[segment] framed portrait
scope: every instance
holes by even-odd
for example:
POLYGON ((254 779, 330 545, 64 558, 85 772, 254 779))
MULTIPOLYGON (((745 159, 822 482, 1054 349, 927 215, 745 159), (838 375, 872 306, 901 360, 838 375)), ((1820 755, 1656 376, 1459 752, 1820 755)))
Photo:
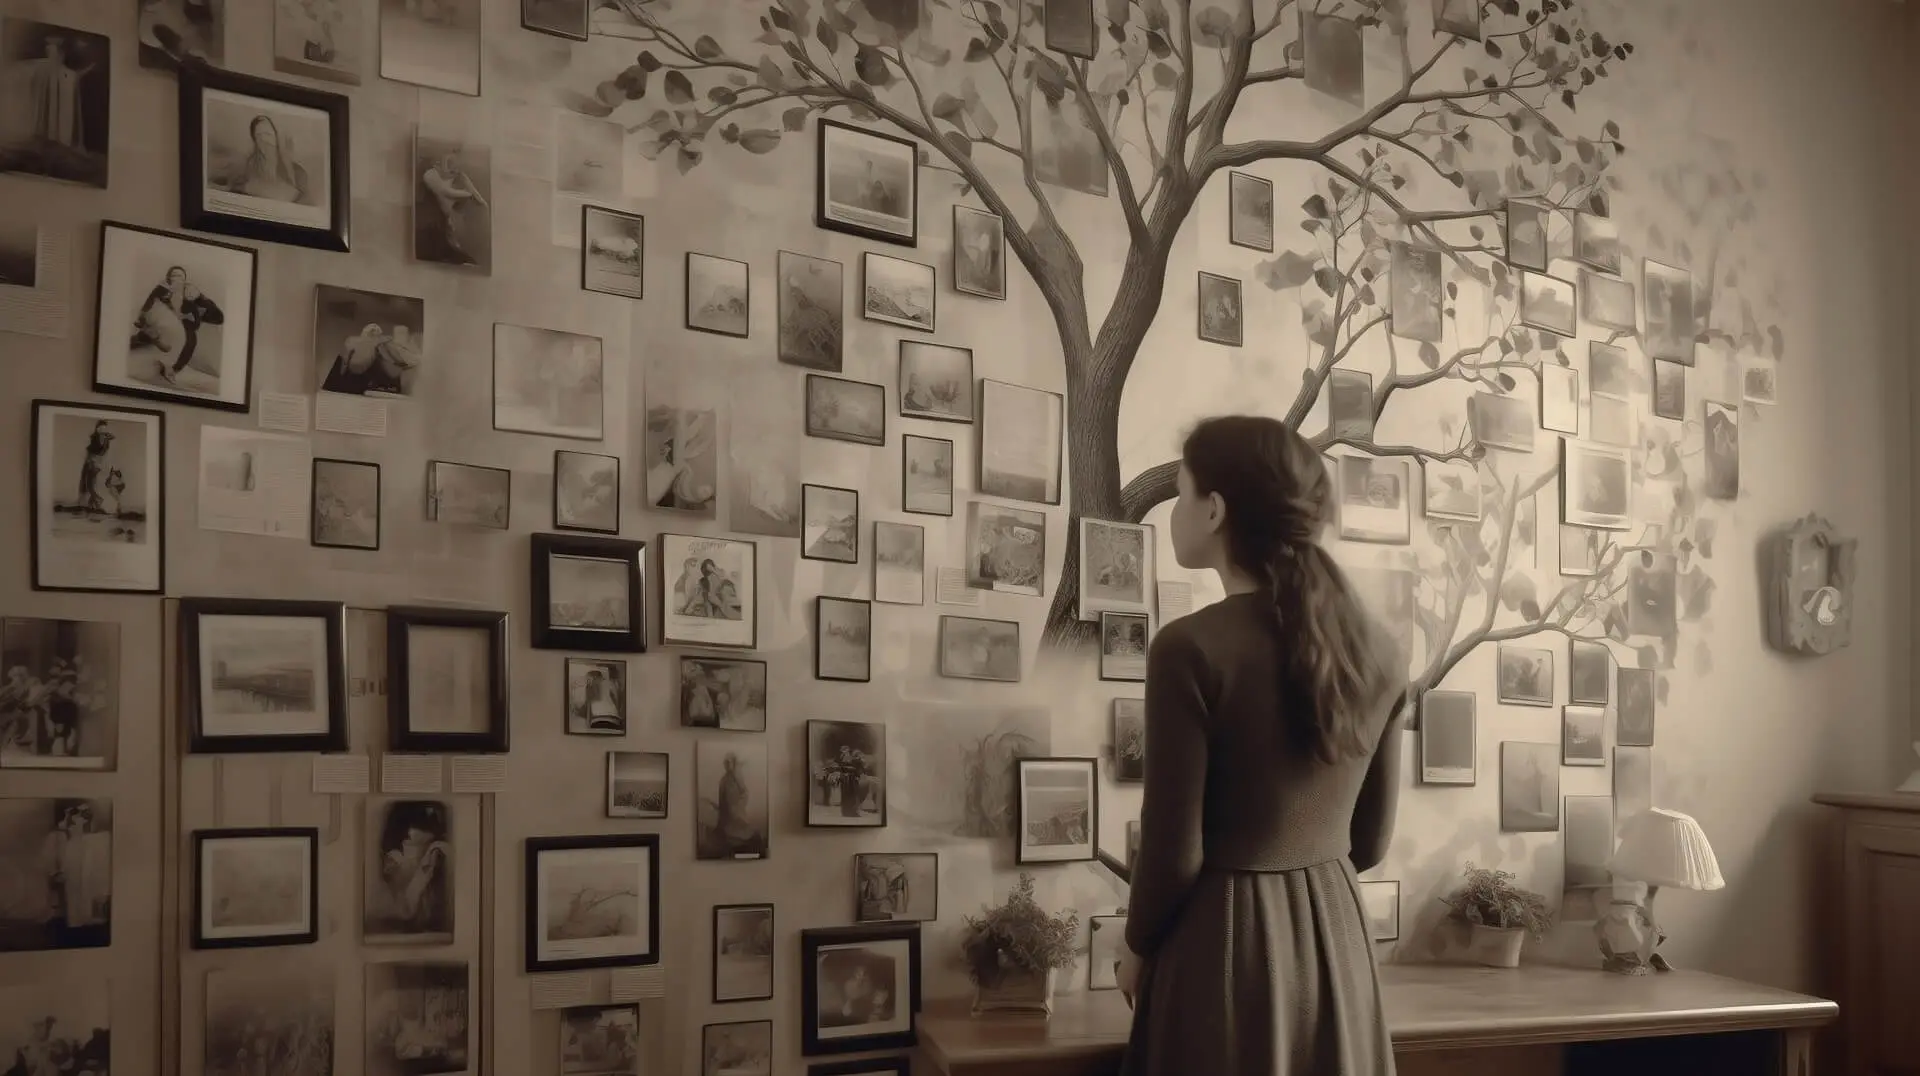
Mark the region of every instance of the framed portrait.
POLYGON ((1156 544, 1152 526, 1082 517, 1079 527, 1079 620, 1094 621, 1103 611, 1150 614, 1156 596, 1154 592, 1156 544))
POLYGON ((505 753, 509 743, 509 701, 508 615, 503 612, 419 606, 395 606, 387 610, 388 716, 389 746, 393 751, 439 753, 505 753))
POLYGON ((881 828, 887 824, 887 801, 886 730, 884 724, 826 720, 807 721, 806 802, 805 825, 810 828, 881 828))
POLYGON ((818 121, 817 192, 815 222, 818 227, 905 246, 917 246, 918 176, 918 146, 912 141, 823 118, 818 121))
POLYGON ((1244 312, 1241 280, 1203 271, 1198 274, 1197 325, 1198 338, 1204 341, 1237 347, 1244 343, 1244 312))
POLYGON ((1017 794, 1016 861, 1021 864, 1090 861, 1095 858, 1098 835, 1098 788, 1096 759, 1090 758, 1017 758, 1017 794))
POLYGON ((781 363, 837 374, 842 369, 845 328, 844 265, 838 261, 782 250, 777 255, 777 358, 781 363))
POLYGON ((1501 643, 1497 651, 1497 699, 1503 705, 1552 706, 1554 699, 1554 655, 1552 650, 1501 643))
POLYGON ((188 719, 189 753, 339 752, 348 748, 344 604, 331 602, 188 597, 179 602, 179 636, 183 664, 182 701, 188 719))
POLYGON ((473 1050, 472 1016, 475 1012, 470 965, 463 961, 398 961, 368 963, 365 974, 365 1076, 417 1076, 422 1073, 466 1073, 473 1050))
POLYGON ((1099 677, 1102 681, 1145 682, 1150 638, 1150 618, 1143 614, 1104 612, 1099 617, 1100 642, 1099 677))
POLYGON ((913 1019, 921 1007, 921 926, 917 923, 888 923, 805 929, 801 933, 802 991, 801 1020, 801 1052, 805 1057, 912 1047, 917 1040, 913 1019))
POLYGON ((312 461, 310 544, 315 547, 378 551, 381 544, 381 472, 379 464, 362 461, 314 457, 312 461))
POLYGON ((121 703, 121 636, 119 623, 40 618, 0 617, 0 657, 13 725, 0 740, 0 768, 110 772, 116 767, 121 703))
POLYGON ((681 727, 716 729, 730 731, 765 732, 767 725, 768 689, 767 663, 763 660, 701 655, 682 655, 679 660, 679 714, 681 727))
POLYGON ((349 99, 343 95, 233 72, 214 65, 188 64, 178 71, 180 192, 180 221, 183 228, 268 242, 340 252, 350 250, 350 162, 349 99))
POLYGON ((880 384, 856 381, 819 374, 808 374, 806 381, 806 418, 805 433, 809 436, 875 446, 885 445, 886 435, 885 386, 880 384))
POLYGON ((724 741, 704 740, 695 743, 695 767, 696 803, 702 806, 695 813, 695 859, 707 861, 742 861, 766 859, 770 845, 769 776, 765 738, 759 737, 733 737, 724 741))
MULTIPOLYGON (((493 148, 489 139, 475 136, 459 124, 418 124, 415 129, 412 151, 411 232, 410 251, 415 262, 446 266, 481 276, 491 275, 494 249, 494 218, 490 197, 496 194, 493 178, 493 148)), ((473 3, 477 15, 478 0, 454 0, 459 3, 473 3)), ((387 3, 382 11, 397 10, 387 3)))
POLYGON ((1274 250, 1275 229, 1274 188, 1272 181, 1246 172, 1230 171, 1229 176, 1229 242, 1233 245, 1270 253, 1274 250))
POLYGON ((310 944, 318 938, 318 829, 309 827, 199 829, 191 834, 195 882, 191 943, 193 949, 221 949, 310 944))
POLYGON ((954 514, 953 469, 954 444, 952 440, 905 434, 902 439, 902 510, 909 513, 950 517, 954 514))
POLYGON ((771 1000, 774 995, 774 946, 775 906, 769 903, 716 905, 713 909, 711 969, 713 1004, 771 1000))
POLYGON ((1092 991, 1119 989, 1118 967, 1126 950, 1124 935, 1127 916, 1123 915, 1094 915, 1088 917, 1089 935, 1089 972, 1088 989, 1092 991))
POLYGON ((946 678, 1018 682, 1022 677, 1021 631, 1019 621, 953 616, 941 616, 939 626, 939 673, 946 678))
POLYGON ((772 1073, 772 1049, 773 1025, 769 1019, 708 1024, 702 1027, 700 1076, 731 1076, 735 1074, 751 1074, 765 1076, 772 1073))
POLYGON ((616 1076, 642 1071, 637 1067, 643 1056, 640 1015, 638 1003, 571 1006, 561 1010, 560 1073, 564 1076, 616 1076))
POLYGON ((31 535, 32 585, 34 590, 118 593, 163 593, 165 588, 165 415, 158 411, 39 399, 32 403, 31 535))
POLYGON ((102 223, 92 387, 98 392, 241 413, 250 411, 257 265, 256 251, 242 246, 109 221, 102 223))
POLYGON ((511 517, 511 471, 506 469, 430 459, 428 466, 426 516, 429 521, 502 530, 508 529, 511 517))
POLYGON ((753 541, 664 533, 659 536, 662 566, 662 642, 668 645, 754 649, 757 638, 757 545, 753 541))
POLYGON ((822 596, 815 598, 815 627, 814 676, 817 680, 865 683, 871 681, 872 603, 866 600, 822 596))
POLYGON ((860 518, 858 491, 853 489, 809 484, 802 484, 802 536, 799 553, 803 559, 852 564, 858 562, 860 518))
POLYGON ((670 756, 665 752, 611 751, 607 753, 607 818, 663 819, 669 816, 669 780, 670 756))
MULTIPOLYGON (((645 218, 641 215, 593 205, 582 205, 581 263, 581 288, 587 291, 639 300, 645 298, 645 218)), ((541 0, 524 0, 535 3, 541 0)))
POLYGON ((1477 783, 1477 697, 1473 692, 1435 690, 1424 693, 1420 702, 1420 780, 1425 784, 1448 785, 1473 785, 1477 783))
POLYGON ((684 325, 690 330, 744 338, 750 334, 750 268, 747 262, 689 251, 684 258, 686 275, 684 325))
POLYGON ((948 422, 973 423, 975 406, 973 351, 968 348, 902 339, 899 346, 899 412, 900 416, 948 422))
POLYGON ((972 500, 968 505, 966 543, 966 580, 968 588, 1038 597, 1044 595, 1047 518, 1043 511, 972 500))
POLYGON ((1631 462, 1628 448, 1585 441, 1562 440, 1562 523, 1605 530, 1623 530, 1629 528, 1631 511, 1631 462))
POLYGON ((933 266, 865 251, 862 261, 862 315, 867 319, 925 332, 933 332, 936 322, 936 271, 933 266))
POLYGON ((1095 22, 1093 0, 1044 0, 1044 38, 1047 49, 1090 61, 1096 57, 1098 40, 1095 22))
POLYGON ((621 460, 616 456, 557 449, 554 454, 553 523, 555 529, 617 534, 620 528, 620 490, 621 460))
POLYGON ((565 662, 565 697, 566 731, 569 735, 623 736, 629 731, 627 662, 617 659, 568 657, 565 662))
POLYGON ((645 652, 645 542, 605 537, 539 533, 531 536, 530 582, 533 648, 625 653, 645 652))
POLYGON ((1399 880, 1359 880, 1362 905, 1368 921, 1372 941, 1376 943, 1395 942, 1400 938, 1400 908, 1401 886, 1399 880))
POLYGON ((983 495, 1053 505, 1060 504, 1063 460, 1064 400, 1061 394, 984 378, 980 381, 978 491, 983 495))
POLYGON ((914 605, 925 605, 925 529, 917 525, 887 521, 876 521, 873 526, 874 600, 880 603, 914 605))
POLYGON ((1574 282, 1536 272, 1521 273, 1520 319, 1522 324, 1563 337, 1573 337, 1576 333, 1576 290, 1574 282))
POLYGON ((493 381, 493 426, 495 430, 582 440, 602 441, 604 434, 604 375, 603 342, 598 338, 560 330, 496 323, 494 327, 493 381))
POLYGON ((938 919, 939 855, 934 852, 857 853, 853 858, 856 901, 855 922, 923 922, 938 919))
POLYGON ((108 947, 112 940, 113 841, 114 813, 112 802, 106 798, 0 797, 0 862, 8 863, 10 875, 19 881, 9 886, 6 926, 0 933, 0 953, 28 952, 108 947), (58 847, 60 863, 83 865, 84 870, 63 869, 56 900, 44 862, 50 848, 58 847))
POLYGON ((1140 698, 1114 698, 1112 702, 1113 777, 1116 782, 1129 783, 1143 782, 1145 775, 1146 734, 1145 723, 1145 700, 1140 698))
POLYGON ((451 803, 437 799, 388 799, 369 796, 360 938, 367 945, 451 945, 454 939, 455 841, 451 803))
POLYGON ((964 294, 999 300, 1006 299, 1006 251, 1004 222, 998 214, 956 203, 952 212, 953 244, 952 278, 955 290, 964 294))
POLYGON ((608 967, 650 966, 659 963, 659 838, 657 834, 623 833, 586 836, 530 837, 525 840, 525 971, 530 974, 608 967))
MULTIPOLYGON (((594 5, 591 0, 520 0, 520 24, 522 29, 576 41, 589 41, 590 13, 594 5)), ((564 1066, 562 1072, 615 1072, 624 1070, 616 1067, 570 1069, 564 1066)))

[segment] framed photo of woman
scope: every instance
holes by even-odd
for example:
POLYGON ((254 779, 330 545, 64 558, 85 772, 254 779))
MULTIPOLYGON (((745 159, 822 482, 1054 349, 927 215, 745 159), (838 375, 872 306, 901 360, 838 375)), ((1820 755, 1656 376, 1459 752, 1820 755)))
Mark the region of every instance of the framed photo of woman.
POLYGON ((241 413, 250 411, 253 331, 257 269, 256 251, 245 247, 109 221, 102 223, 92 387, 94 391, 241 413))
POLYGON ((165 416, 161 411, 35 399, 32 411, 31 548, 33 590, 161 594, 165 589, 165 416))
POLYGON ((743 540, 663 533, 659 537, 661 553, 662 642, 669 645, 754 649, 757 639, 757 544, 743 540))
POLYGON ((179 109, 181 222, 183 227, 268 242, 342 252, 349 250, 349 102, 346 96, 193 64, 179 71, 179 109))

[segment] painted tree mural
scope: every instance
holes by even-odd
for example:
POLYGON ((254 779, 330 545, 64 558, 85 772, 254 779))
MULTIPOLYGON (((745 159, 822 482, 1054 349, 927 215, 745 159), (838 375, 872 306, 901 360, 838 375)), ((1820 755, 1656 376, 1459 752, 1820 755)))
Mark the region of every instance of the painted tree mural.
MULTIPOLYGON (((1122 475, 1118 443, 1123 388, 1170 285, 1168 263, 1204 189, 1237 170, 1290 162, 1315 176, 1290 242, 1283 227, 1256 283, 1296 297, 1309 351, 1299 392, 1283 416, 1325 449, 1477 467, 1485 505, 1480 523, 1428 521, 1418 569, 1403 575, 1420 687, 1434 686, 1479 644, 1551 632, 1641 644, 1643 663, 1669 667, 1680 619, 1704 615, 1712 585, 1699 562, 1712 554, 1712 527, 1681 461, 1700 449, 1698 420, 1643 434, 1635 466, 1667 500, 1635 516, 1665 521, 1616 538, 1593 575, 1542 588, 1524 564, 1537 537, 1515 526, 1558 487, 1552 459, 1484 450, 1462 420, 1443 424, 1443 444, 1386 444, 1364 435, 1304 428, 1336 371, 1363 354, 1386 352, 1389 373, 1371 382, 1371 415, 1380 424, 1415 397, 1458 413, 1470 392, 1532 395, 1540 364, 1585 362, 1584 345, 1518 324, 1519 273, 1504 260, 1509 198, 1552 208, 1558 247, 1576 210, 1606 215, 1620 185, 1610 169, 1625 150, 1618 125, 1579 113, 1580 95, 1630 61, 1635 47, 1592 24, 1608 0, 1418 0, 1418 13, 1401 0, 1093 0, 1096 45, 1092 59, 1046 49, 1047 5, 1035 0, 771 0, 739 41, 696 31, 725 22, 707 0, 598 0, 597 31, 633 40, 636 55, 575 108, 626 122, 654 157, 689 173, 717 150, 766 154, 822 116, 851 119, 918 140, 923 161, 1005 220, 1009 249, 1034 282, 1056 326, 1065 371, 1070 534, 1082 517, 1136 521, 1173 496, 1176 462, 1122 475), (1390 301, 1391 243, 1407 241, 1444 259, 1444 334, 1425 342, 1396 335, 1390 301), (1061 205, 1068 188, 1105 194, 1105 233, 1126 235, 1124 256, 1089 267, 1061 205), (1321 112, 1300 105, 1345 97, 1343 118, 1304 135, 1294 130, 1321 112), (1068 169, 1063 137, 1083 135, 1077 169, 1068 169), (1466 302, 1484 305, 1485 318, 1467 317, 1466 302)), ((1725 269, 1705 254, 1708 281, 1693 319, 1697 340, 1730 351, 1777 359, 1780 334, 1755 326, 1751 307, 1735 323, 1711 299, 1725 269)), ((1085 643, 1093 632, 1075 619, 1078 551, 1070 544, 1045 631, 1051 646, 1085 643)), ((1675 178, 1738 229, 1738 176, 1675 178)), ((1684 248, 1648 250, 1690 269, 1697 261, 1684 248)), ((1538 531, 1552 536, 1555 508, 1538 531)))

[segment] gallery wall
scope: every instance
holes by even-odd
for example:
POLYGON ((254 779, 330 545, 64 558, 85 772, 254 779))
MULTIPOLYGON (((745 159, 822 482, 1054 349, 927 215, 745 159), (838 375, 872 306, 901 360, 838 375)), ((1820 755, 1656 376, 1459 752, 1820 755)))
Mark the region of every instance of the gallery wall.
MULTIPOLYGON (((0 614, 119 624, 118 737, 108 773, 0 770, 0 796, 112 799, 114 925, 110 948, 0 954, 0 985, 74 991, 109 982, 116 1074, 200 1070, 209 974, 332 973, 338 1073, 361 1072, 365 966, 401 955, 361 942, 361 896, 371 837, 369 795, 316 792, 313 755, 186 756, 168 666, 177 597, 321 599, 346 603, 351 754, 369 757, 375 801, 385 769, 384 608, 404 603, 509 613, 512 743, 500 776, 441 769, 461 878, 452 941, 405 958, 472 962, 475 1038, 492 1072, 557 1072, 558 1005, 636 997, 655 1071, 699 1074, 702 1024, 771 1019, 775 1072, 799 1071, 800 929, 850 923, 857 852, 938 851, 940 917, 924 926, 926 996, 966 994, 956 943, 962 920, 1014 884, 1013 839, 966 837, 966 745, 1008 730, 1032 735, 1046 755, 1100 757, 1099 846, 1122 855, 1139 785, 1112 782, 1111 703, 1140 685, 1100 681, 1092 653, 1049 648, 1078 514, 1120 507, 1095 456, 1110 455, 1128 489, 1175 456, 1184 430, 1206 414, 1255 410, 1325 434, 1329 393, 1303 393, 1331 302, 1303 266, 1325 236, 1301 225, 1332 176, 1306 161, 1254 161, 1244 170, 1274 183, 1274 251, 1230 244, 1227 177, 1215 176, 1168 239, 1164 293, 1106 427, 1080 420, 1102 392, 1069 378, 1050 301, 1010 254, 1004 301, 955 293, 950 206, 982 204, 934 166, 921 168, 917 246, 909 250, 814 226, 814 121, 769 146, 708 139, 696 164, 645 152, 660 93, 623 104, 620 193, 597 202, 646 217, 643 300, 582 290, 577 196, 555 191, 551 137, 640 47, 602 34, 580 43, 523 31, 515 1, 486 0, 482 94, 471 98, 379 78, 374 4, 359 21, 360 85, 304 84, 351 97, 351 254, 258 242, 251 410, 234 414, 92 393, 101 220, 172 230, 180 225, 175 76, 138 65, 134 4, 0 0, 0 13, 106 34, 112 42, 111 181, 104 190, 0 173, 0 229, 38 228, 42 247, 71 258, 42 277, 32 311, 65 310, 52 336, 0 331, 0 520, 0 614), (202 427, 256 428, 264 392, 316 399, 315 285, 348 286, 422 299, 426 342, 416 382, 386 406, 383 434, 298 433, 316 456, 380 464, 382 514, 377 552, 206 529, 199 511, 202 427), (938 275, 935 341, 972 348, 975 376, 1066 394, 1069 426, 1062 505, 1045 507, 1044 596, 974 592, 969 607, 936 603, 936 572, 966 566, 980 427, 899 417, 898 341, 922 335, 860 316, 861 258, 870 250, 934 266, 938 275), (757 657, 769 662, 765 734, 681 729, 675 648, 659 646, 660 533, 729 535, 736 458, 785 461, 794 480, 860 491, 861 559, 853 565, 802 559, 796 539, 758 537, 757 657), (31 586, 29 430, 34 399, 159 407, 166 412, 166 597, 46 593, 31 586), (623 460, 620 536, 648 541, 648 652, 627 658, 630 732, 617 740, 567 734, 564 653, 530 646, 529 534, 551 531, 555 449, 615 454, 623 460), (636 832, 660 835, 662 947, 658 978, 522 972, 525 838, 636 832), (192 829, 310 825, 321 833, 319 940, 312 946, 197 952, 186 943, 192 829), (802 436, 804 370, 776 361, 778 251, 826 257, 845 266, 844 377, 886 386, 886 444, 873 447, 802 436), (595 444, 496 430, 492 362, 496 322, 565 330, 603 341, 605 438, 595 444), (422 264, 413 257, 416 131, 491 151, 491 273, 422 264), (888 826, 842 833, 803 826, 805 723, 815 718, 883 723, 887 731, 888 826), (874 605, 870 683, 815 679, 815 597, 873 597, 872 522, 925 526, 926 604, 874 605), (753 863, 695 860, 695 745, 763 739, 772 817, 769 856, 753 863), (718 414, 718 516, 645 509, 646 409, 663 402, 718 414), (711 908, 760 901, 776 905, 774 999, 711 1005, 711 908), (1021 680, 987 684, 939 676, 938 620, 954 613, 1020 623, 1021 680), (510 469, 511 525, 495 531, 427 519, 429 460, 510 469), (684 260, 689 251, 747 262, 752 289, 746 337, 686 329, 684 260), (606 751, 667 753, 670 814, 658 822, 604 817, 606 751), (956 513, 949 519, 902 511, 901 436, 953 439, 956 513), (1242 346, 1196 338, 1198 272, 1242 282, 1242 346)), ((1887 134, 1886 105, 1915 99, 1902 57, 1911 18, 1881 0, 1855 0, 1811 19, 1798 2, 1587 0, 1579 17, 1635 51, 1551 115, 1570 132, 1619 125, 1602 189, 1634 285, 1642 257, 1687 268, 1704 298, 1682 420, 1653 416, 1652 364, 1637 335, 1580 327, 1558 350, 1583 371, 1593 339, 1627 349, 1636 495, 1622 542, 1682 558, 1685 588, 1670 636, 1607 641, 1616 665, 1656 672, 1657 729, 1636 794, 1700 818, 1729 882, 1725 892, 1662 897, 1674 961, 1794 987, 1818 987, 1812 886, 1815 787, 1885 787, 1910 769, 1913 275, 1906 147, 1887 134), (1851 647, 1815 661, 1781 656, 1763 640, 1758 541, 1811 511, 1860 543, 1851 647), (1708 497, 1704 401, 1738 409, 1737 499, 1708 497), (1753 368, 1773 372, 1776 403, 1743 399, 1753 368)), ((1474 785, 1423 784, 1411 749, 1394 846, 1369 879, 1399 882, 1400 935, 1382 959, 1445 958, 1440 898, 1467 862, 1510 870, 1558 903, 1568 874, 1563 832, 1506 832, 1501 819, 1501 743, 1561 743, 1570 640, 1552 628, 1505 640, 1555 652, 1556 686, 1546 708, 1498 702, 1498 641, 1570 583, 1600 621, 1604 585, 1560 572, 1560 512, 1557 437, 1541 430, 1536 451, 1481 458, 1486 519, 1459 531, 1426 517, 1415 466, 1406 544, 1327 540, 1366 580, 1370 595, 1412 585, 1410 670, 1424 686, 1475 696, 1474 785), (1469 645, 1487 604, 1476 549, 1507 551, 1484 643, 1469 645), (1532 485, 1531 504, 1502 515, 1505 491, 1532 485)), ((1400 444, 1444 456, 1466 437, 1469 396, 1484 390, 1540 403, 1536 353, 1391 396, 1370 436, 1326 447, 1335 456, 1400 444)), ((1040 184, 1077 251, 1095 329, 1126 276, 1127 228, 1116 199, 1040 184)), ((1355 113, 1294 79, 1249 88, 1226 137, 1315 139, 1355 113)), ((1470 185, 1518 195, 1515 157, 1556 172, 1499 136, 1460 152, 1461 184, 1425 173, 1402 193, 1410 204, 1456 210, 1470 185)), ((1518 299, 1452 268, 1442 355, 1510 333, 1518 299)), ((278 79, 271 4, 227 4, 225 66, 278 79)), ((1106 914, 1125 902, 1124 889, 1100 866, 1036 866, 1043 903, 1106 914)), ((756 55, 757 9, 673 4, 675 26, 756 55)), ((1364 331, 1341 365, 1386 380, 1416 369, 1420 343, 1364 331)), ((1164 506, 1142 491, 1124 507, 1157 530, 1157 577, 1214 601, 1218 586, 1173 564, 1164 506)), ((1561 795, 1607 797, 1619 790, 1610 710, 1604 766, 1558 768, 1561 795)), ((982 166, 1023 227, 1035 217, 1018 165, 978 145, 982 166)), ((1403 70, 1393 33, 1365 33, 1368 93, 1397 85, 1403 70)), ((1572 211, 1549 226, 1554 275, 1574 279, 1572 211)), ((1409 4, 1408 52, 1417 66, 1435 41, 1426 3, 1409 4)), ((958 96, 998 89, 952 60, 937 77, 958 96)), ((1571 922, 1541 951, 1586 954, 1591 934, 1571 922)), ((965 52, 968 33, 944 28, 927 51, 965 52)), ((1501 217, 1489 211, 1479 242, 1501 257, 1501 217)), ((1140 143, 1124 132, 1140 185, 1148 174, 1140 143)), ((1386 266, 1386 224, 1364 240, 1386 266)), ((1084 961, 1062 988, 1084 989, 1084 961)))

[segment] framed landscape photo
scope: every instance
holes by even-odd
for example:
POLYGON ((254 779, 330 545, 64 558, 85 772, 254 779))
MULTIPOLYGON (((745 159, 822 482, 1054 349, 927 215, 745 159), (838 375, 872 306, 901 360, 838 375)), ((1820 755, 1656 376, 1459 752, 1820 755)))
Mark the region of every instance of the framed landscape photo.
POLYGON ((679 722, 681 727, 718 729, 727 731, 764 732, 767 726, 768 688, 767 662, 755 659, 699 655, 682 655, 679 660, 679 722))
POLYGON ((864 318, 931 333, 936 323, 936 271, 934 266, 870 252, 862 254, 862 313, 864 318))
POLYGON ((1145 682, 1150 631, 1150 618, 1143 614, 1104 612, 1099 617, 1100 639, 1099 678, 1104 681, 1145 682))
POLYGON ((973 351, 968 348, 902 339, 899 346, 899 412, 900 416, 948 422, 973 423, 975 403, 973 351))
POLYGON ((877 520, 873 526, 874 600, 882 603, 912 605, 925 605, 925 530, 919 525, 877 520))
POLYGON ((661 551, 662 643, 669 645, 753 649, 757 639, 757 544, 746 540, 663 533, 658 536, 661 551))
POLYGON ((188 597, 179 602, 179 638, 183 664, 182 703, 188 722, 189 753, 343 752, 348 747, 344 604, 333 602, 188 597))
POLYGON ((835 374, 842 370, 845 329, 844 265, 837 261, 783 250, 777 253, 777 358, 783 363, 835 374))
POLYGON ((645 542, 615 538, 557 534, 531 535, 531 584, 532 646, 537 649, 585 650, 599 652, 634 653, 645 652, 645 542))
POLYGON ((1006 299, 1006 252, 1004 222, 998 214, 956 203, 953 207, 953 253, 952 274, 954 290, 965 294, 999 300, 1006 299))
POLYGON ((505 753, 509 742, 509 699, 508 615, 503 612, 419 606, 395 606, 386 611, 389 746, 393 751, 439 753, 505 753))
POLYGON ((195 882, 191 941, 193 949, 219 949, 310 944, 318 939, 318 829, 307 827, 201 829, 191 833, 195 882))
POLYGON ((1051 505, 1060 505, 1063 463, 1064 395, 986 378, 980 380, 978 490, 983 495, 1051 505))
POLYGON ((946 678, 1018 682, 1022 676, 1021 630, 1019 621, 953 616, 941 616, 939 626, 939 673, 946 678))
POLYGON ((651 966, 659 963, 659 838, 657 834, 625 833, 588 836, 530 837, 525 840, 525 971, 529 974, 611 967, 651 966))
POLYGON ((1098 837, 1096 760, 1092 758, 1062 758, 1017 758, 1017 795, 1016 862, 1021 864, 1090 861, 1095 859, 1098 837))
POLYGON ((583 290, 635 299, 645 298, 645 218, 641 215, 593 205, 582 205, 581 265, 581 286, 583 290))
POLYGON ((620 528, 620 484, 621 462, 617 456, 557 449, 554 454, 553 524, 555 529, 617 534, 620 528))
POLYGON ((118 593, 162 593, 165 588, 165 415, 158 411, 35 399, 32 409, 31 532, 32 585, 34 590, 118 593))
POLYGON ((918 146, 911 141, 823 118, 818 121, 819 138, 815 222, 818 227, 905 246, 917 246, 918 174, 918 146))
POLYGON ((93 391, 241 413, 250 411, 257 276, 257 252, 244 246, 108 221, 102 223, 92 382, 93 391))
POLYGON ((822 681, 867 682, 871 681, 872 619, 871 601, 822 595, 815 599, 814 678, 822 681))
POLYGON ((913 1047, 917 1040, 913 1018, 921 1008, 921 926, 917 923, 890 923, 805 929, 801 933, 801 1051, 804 1057, 913 1047))
POLYGON ((1522 324, 1560 336, 1569 338, 1576 335, 1576 288, 1574 282, 1536 272, 1521 273, 1520 319, 1522 324))
POLYGON ((690 251, 685 256, 685 300, 684 327, 690 330, 743 338, 750 334, 750 268, 747 262, 690 251))
POLYGON ((504 530, 509 527, 511 515, 511 471, 506 469, 430 459, 428 467, 426 516, 428 521, 504 530))
POLYGON ((609 751, 607 755, 607 818, 665 819, 669 816, 670 756, 665 752, 609 751))
POLYGON ((966 582, 968 588, 1037 597, 1044 594, 1047 514, 1042 511, 973 500, 968 506, 966 538, 966 582))
POLYGON ((886 730, 884 724, 846 721, 808 720, 807 727, 805 825, 810 828, 881 828, 887 825, 886 752, 886 730))
POLYGON ((799 553, 803 559, 852 564, 858 562, 860 518, 858 490, 808 484, 802 484, 802 536, 799 553))
POLYGON ((180 219, 183 228, 267 242, 340 252, 350 249, 350 161, 349 100, 346 96, 229 71, 217 66, 189 63, 178 70, 180 219))
POLYGON ((377 551, 381 546, 381 470, 378 464, 360 461, 314 457, 312 461, 312 491, 310 542, 313 547, 355 549, 377 551))
POLYGON ((775 906, 769 903, 716 905, 712 910, 712 1002, 716 1004, 771 1000, 775 993, 774 972, 775 906))
POLYGON ((809 436, 874 446, 884 446, 886 439, 885 385, 810 373, 806 379, 806 407, 805 434, 809 436))
POLYGON ((902 510, 909 513, 950 517, 954 514, 953 467, 954 444, 952 440, 905 434, 902 439, 902 510))
POLYGON ((855 922, 923 922, 938 919, 939 855, 934 852, 857 853, 853 858, 856 899, 855 922))

